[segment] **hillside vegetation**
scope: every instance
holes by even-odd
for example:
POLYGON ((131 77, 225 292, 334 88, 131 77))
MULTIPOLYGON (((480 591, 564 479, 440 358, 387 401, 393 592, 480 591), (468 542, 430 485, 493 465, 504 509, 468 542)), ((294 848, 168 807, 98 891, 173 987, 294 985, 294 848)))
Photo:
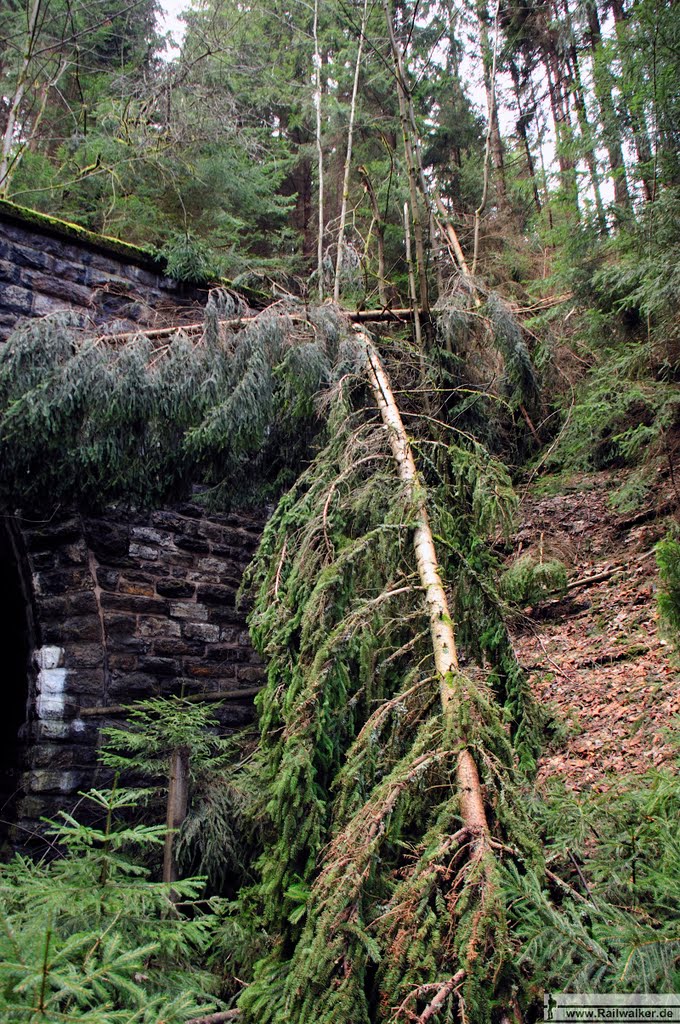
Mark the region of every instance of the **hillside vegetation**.
POLYGON ((225 743, 206 708, 176 696, 132 708, 127 728, 107 734, 102 757, 112 783, 87 797, 98 808, 96 828, 65 812, 41 861, 15 858, 1 870, 0 1004, 7 1020, 221 1024, 480 1024, 539 1019, 544 991, 676 993, 680 960, 676 665, 680 603, 677 472, 680 417, 678 18, 671 4, 621 0, 495 5, 334 3, 253 6, 208 0, 186 12, 186 36, 175 58, 162 57, 151 2, 90 7, 53 0, 14 4, 0 35, 1 192, 6 199, 159 251, 176 280, 210 285, 203 329, 115 340, 70 313, 21 324, 0 354, 0 497, 7 515, 22 506, 49 512, 57 503, 154 505, 198 492, 211 507, 268 502, 274 509, 242 588, 254 644, 268 667, 255 729, 225 743), (189 809, 176 834, 162 825, 179 763, 189 779, 189 809), (396 325, 379 317, 389 307, 401 310, 396 325))

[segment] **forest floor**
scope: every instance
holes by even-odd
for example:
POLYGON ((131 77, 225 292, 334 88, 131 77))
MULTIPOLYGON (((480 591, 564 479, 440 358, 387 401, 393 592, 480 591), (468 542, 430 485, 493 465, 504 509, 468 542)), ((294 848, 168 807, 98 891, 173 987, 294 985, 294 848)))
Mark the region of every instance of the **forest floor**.
POLYGON ((566 597, 523 609, 514 624, 513 634, 518 658, 528 671, 536 697, 555 711, 562 726, 540 760, 538 782, 557 776, 572 790, 605 790, 622 775, 637 774, 672 761, 678 752, 669 741, 669 728, 680 711, 680 661, 671 644, 660 634, 656 604, 658 574, 653 548, 677 513, 677 500, 671 482, 661 476, 640 510, 626 515, 615 512, 609 500, 625 480, 625 474, 611 471, 571 477, 567 483, 557 481, 557 492, 548 495, 545 482, 529 491, 521 503, 521 526, 514 538, 515 555, 529 551, 537 557, 560 558, 568 566, 570 585, 566 597))

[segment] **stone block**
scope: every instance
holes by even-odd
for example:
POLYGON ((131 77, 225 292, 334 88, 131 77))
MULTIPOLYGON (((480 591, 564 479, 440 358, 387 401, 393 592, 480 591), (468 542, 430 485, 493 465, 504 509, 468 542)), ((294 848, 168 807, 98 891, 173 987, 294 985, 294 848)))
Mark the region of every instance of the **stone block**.
POLYGON ((42 296, 49 296, 59 300, 69 305, 86 307, 90 305, 91 299, 91 289, 86 285, 77 283, 61 278, 54 277, 50 274, 29 268, 22 272, 22 283, 42 296))
POLYGON ((246 616, 243 610, 232 607, 220 605, 214 605, 209 607, 209 621, 227 625, 234 625, 242 629, 246 626, 246 616))
POLYGON ((24 534, 28 551, 34 552, 47 550, 51 551, 62 546, 80 540, 82 533, 81 525, 78 519, 74 518, 47 524, 42 527, 26 530, 24 534))
POLYGON ((170 658, 164 657, 147 657, 139 658, 139 670, 152 675, 165 677, 170 676, 176 676, 179 671, 179 666, 178 662, 170 658))
MULTIPOLYGON (((219 643, 206 648, 204 658, 207 663, 228 663, 232 664, 248 662, 253 649, 246 647, 241 647, 237 645, 225 643, 219 643)), ((219 631, 219 627, 215 627, 219 631)))
POLYGON ((235 606, 236 596, 236 591, 234 587, 225 585, 203 583, 197 585, 197 599, 202 603, 227 607, 231 607, 235 606))
POLYGON ((131 541, 129 547, 129 556, 133 559, 140 559, 150 561, 154 561, 158 559, 159 555, 159 551, 157 548, 131 541))
POLYGON ((88 544, 98 558, 105 562, 126 557, 128 553, 129 539, 129 531, 127 525, 116 524, 109 521, 90 519, 85 521, 85 536, 88 544))
POLYGON ((152 675, 139 672, 124 673, 116 672, 112 676, 109 686, 109 696, 122 703, 128 703, 134 700, 157 695, 159 691, 158 679, 152 675))
POLYGON ((114 611, 126 612, 149 615, 162 615, 167 612, 168 607, 165 600, 133 595, 104 593, 101 598, 102 607, 114 611))
POLYGON ((211 547, 206 539, 196 536, 176 536, 174 542, 177 548, 196 553, 208 553, 211 547))
POLYGON ((156 589, 158 594, 165 597, 181 598, 194 597, 196 588, 195 585, 182 579, 166 577, 157 580, 156 589))
POLYGON ((97 668, 104 664, 104 651, 101 643, 91 643, 89 644, 81 644, 73 646, 67 645, 64 651, 64 666, 70 669, 84 669, 97 668))
POLYGON ((58 569, 41 572, 34 577, 34 584, 37 594, 51 596, 60 595, 68 591, 90 589, 93 585, 90 575, 86 570, 66 569, 58 569))
POLYGON ((29 292, 32 296, 31 315, 40 317, 64 311, 71 308, 69 303, 64 299, 55 296, 47 295, 37 292, 29 292))
POLYGON ((6 284, 11 284, 16 285, 21 283, 21 271, 19 267, 16 263, 0 258, 0 282, 3 282, 3 291, 6 284))
POLYGON ((108 665, 111 671, 133 672, 138 667, 140 659, 138 653, 123 652, 118 653, 111 653, 108 657, 108 665))
POLYGON ((206 607, 200 604, 193 602, 172 602, 169 609, 169 613, 172 618, 188 620, 197 622, 202 621, 207 621, 208 617, 208 611, 206 607))
POLYGON ((132 637, 136 633, 137 627, 137 617, 135 613, 129 614, 116 613, 108 611, 104 617, 106 636, 112 640, 120 638, 132 637))
POLYGON ((131 528, 131 537, 136 541, 145 544, 162 544, 166 538, 157 530, 149 527, 141 526, 136 526, 131 528))
POLYGON ((102 703, 105 690, 105 675, 103 667, 88 667, 78 667, 69 671, 66 684, 67 693, 69 697, 77 697, 80 705, 84 695, 96 696, 96 703, 102 703))
POLYGON ((118 593, 136 596, 152 597, 156 597, 156 591, 153 583, 147 583, 131 581, 121 577, 118 588, 118 593))
POLYGON ((67 619, 63 624, 63 634, 66 640, 70 643, 76 643, 80 641, 102 641, 101 623, 98 615, 89 615, 76 618, 67 619))
POLYGON ((141 637, 153 639, 157 637, 180 637, 181 633, 181 629, 180 622, 163 617, 157 617, 145 616, 139 620, 136 626, 135 634, 141 637))
POLYGON ((237 670, 237 677, 240 683, 259 683, 264 682, 265 674, 264 667, 251 665, 249 666, 239 666, 237 670))
POLYGON ((89 590, 78 593, 75 593, 68 596, 67 600, 69 612, 72 615, 98 614, 98 607, 96 597, 93 591, 89 590))
POLYGON ((2 293, 2 304, 4 309, 14 314, 29 315, 33 310, 33 295, 31 290, 20 286, 12 284, 3 286, 2 293))
POLYGON ((171 636, 169 637, 158 637, 153 643, 152 650, 153 654, 163 657, 194 657, 202 655, 205 647, 205 642, 198 640, 191 640, 188 638, 171 636))
POLYGON ((219 641, 220 637, 220 626, 204 622, 197 622, 185 621, 182 626, 182 632, 183 636, 189 639, 202 640, 211 643, 215 643, 219 641))
POLYGON ((120 574, 118 571, 106 568, 98 567, 96 571, 96 578, 98 583, 104 590, 115 591, 119 582, 120 574))

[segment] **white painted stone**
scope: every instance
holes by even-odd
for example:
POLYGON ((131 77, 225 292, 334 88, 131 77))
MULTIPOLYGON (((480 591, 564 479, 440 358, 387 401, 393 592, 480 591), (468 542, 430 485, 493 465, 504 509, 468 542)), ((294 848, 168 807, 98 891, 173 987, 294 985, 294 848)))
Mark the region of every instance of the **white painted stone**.
POLYGON ((41 669, 54 669, 63 664, 64 652, 63 648, 56 646, 44 646, 37 650, 35 655, 38 667, 41 669))
POLYGON ((36 682, 37 695, 36 700, 36 712, 39 719, 62 719, 64 711, 67 669, 63 667, 64 653, 63 648, 55 646, 44 646, 36 651, 36 660, 39 670, 36 682))
POLYGON ((74 734, 82 734, 86 729, 86 723, 80 718, 75 718, 71 723, 71 728, 74 734))

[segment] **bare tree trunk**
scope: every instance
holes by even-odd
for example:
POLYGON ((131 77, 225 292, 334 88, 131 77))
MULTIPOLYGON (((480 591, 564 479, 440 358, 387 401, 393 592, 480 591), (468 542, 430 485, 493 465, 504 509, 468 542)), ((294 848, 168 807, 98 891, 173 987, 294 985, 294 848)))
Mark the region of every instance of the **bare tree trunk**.
POLYGON ((318 22, 319 0, 315 0, 314 9, 313 31, 314 51, 315 81, 314 103, 316 114, 316 137, 318 180, 318 222, 317 255, 318 291, 319 303, 324 301, 324 275, 323 271, 324 231, 324 179, 323 156, 321 129, 321 99, 322 95, 321 82, 321 56, 319 51, 318 30, 318 22))
POLYGON ((569 201, 577 218, 579 217, 578 196, 578 187, 575 161, 569 149, 572 136, 568 96, 564 89, 564 74, 554 44, 551 40, 544 44, 542 56, 546 71, 551 109, 554 123, 561 183, 563 190, 569 201))
POLYGON ((175 833, 186 818, 188 803, 189 771, 189 749, 185 747, 178 747, 171 752, 169 764, 169 780, 167 802, 166 825, 163 865, 163 881, 169 883, 176 881, 178 877, 178 873, 173 850, 175 833))
MULTIPOLYGON (((463 742, 460 718, 460 707, 453 680, 460 675, 453 622, 439 571, 437 556, 426 507, 425 492, 417 471, 406 431, 386 374, 379 357, 368 336, 359 330, 358 336, 366 346, 366 365, 368 380, 388 434, 399 477, 405 485, 415 511, 413 543, 418 571, 425 596, 445 729, 450 735, 463 742)), ((474 838, 473 845, 479 848, 486 847, 490 836, 478 770, 469 748, 464 743, 457 758, 456 775, 463 823, 474 838)))
POLYGON ((471 274, 475 276, 479 255, 481 216, 487 204, 489 181, 489 162, 492 151, 497 154, 494 158, 494 166, 499 176, 498 180, 499 198, 505 196, 504 170, 502 164, 502 148, 499 130, 496 103, 496 75, 498 28, 498 17, 501 0, 497 0, 494 22, 494 42, 490 69, 487 66, 489 41, 486 23, 486 8, 479 5, 477 9, 481 36, 488 110, 488 123, 486 136, 483 169, 483 185, 482 196, 474 216, 474 237, 472 267, 471 274), (499 155, 501 162, 500 167, 496 165, 499 155))
POLYGON ((358 169, 366 192, 370 201, 375 227, 378 251, 378 294, 380 303, 383 308, 387 306, 387 294, 385 270, 384 222, 374 189, 366 168, 362 166, 358 169))
MULTIPOLYGON (((574 105, 581 134, 583 155, 589 170, 595 203, 596 217, 600 233, 604 235, 608 234, 607 222, 600 189, 600 180, 594 146, 592 130, 588 118, 578 52, 575 42, 568 0, 563 0, 562 9, 569 38, 567 61, 570 68, 573 85, 574 105)), ((559 19, 560 11, 556 6, 555 14, 559 19)))
POLYGON ((603 139, 608 155, 611 174, 614 185, 615 202, 618 209, 628 212, 633 210, 628 185, 620 131, 612 91, 611 72, 604 62, 601 50, 602 37, 599 16, 594 0, 586 5, 590 43, 593 55, 593 74, 594 88, 600 111, 603 130, 603 139))
POLYGON ((522 142, 527 162, 527 168, 531 182, 534 201, 537 213, 541 212, 542 207, 536 177, 534 160, 531 150, 527 128, 532 119, 532 114, 525 111, 523 103, 519 69, 515 60, 511 59, 509 63, 517 107, 518 118, 516 124, 516 130, 522 142))
POLYGON ((10 164, 10 155, 14 141, 14 137, 18 112, 25 93, 28 80, 28 74, 37 39, 37 26, 42 0, 34 0, 29 12, 28 19, 26 41, 24 56, 9 106, 0 155, 0 194, 4 194, 7 190, 7 181, 10 164))
POLYGON ((397 93, 409 184, 416 254, 416 263, 421 307, 425 310, 429 309, 429 299, 425 260, 424 235, 418 204, 418 189, 416 163, 409 114, 409 103, 410 99, 401 50, 396 38, 389 0, 384 0, 383 4, 397 80, 397 93))
POLYGON ((344 241, 344 236, 348 201, 349 197, 349 181, 350 177, 353 143, 353 136, 360 70, 367 19, 368 5, 368 0, 364 0, 360 33, 355 69, 349 119, 346 156, 344 168, 340 222, 339 226, 334 286, 334 301, 338 303, 340 295, 340 279, 344 241))
MULTIPOLYGON (((549 228, 552 232, 554 226, 552 212, 551 199, 547 184, 547 172, 543 149, 543 129, 537 124, 538 153, 541 170, 543 194, 543 205, 547 212, 549 228)), ((534 81, 530 71, 528 78, 531 90, 531 94, 532 104, 538 119, 538 113, 542 108, 539 104, 534 81)))
POLYGON ((653 201, 656 193, 656 182, 653 164, 653 151, 645 118, 644 105, 640 101, 635 85, 635 71, 631 68, 626 50, 625 27, 627 17, 622 0, 608 0, 614 18, 617 40, 619 44, 618 53, 621 67, 623 84, 623 100, 626 106, 629 121, 632 132, 638 167, 639 177, 642 182, 647 201, 653 201))
POLYGON ((497 192, 499 205, 503 205, 506 199, 506 188, 503 147, 499 124, 496 88, 496 73, 499 3, 497 1, 494 19, 494 38, 493 49, 490 45, 488 23, 488 11, 485 0, 477 0, 476 11, 478 21, 484 81, 487 102, 488 122, 486 150, 490 155, 495 174, 497 192))
MULTIPOLYGON (((410 221, 408 202, 405 202, 403 207, 406 258, 408 271, 409 291, 413 316, 415 340, 419 356, 421 383, 421 387, 426 388, 427 375, 421 323, 412 257, 411 250, 410 221)), ((427 415, 431 413, 427 392, 425 390, 425 406, 427 415)))

